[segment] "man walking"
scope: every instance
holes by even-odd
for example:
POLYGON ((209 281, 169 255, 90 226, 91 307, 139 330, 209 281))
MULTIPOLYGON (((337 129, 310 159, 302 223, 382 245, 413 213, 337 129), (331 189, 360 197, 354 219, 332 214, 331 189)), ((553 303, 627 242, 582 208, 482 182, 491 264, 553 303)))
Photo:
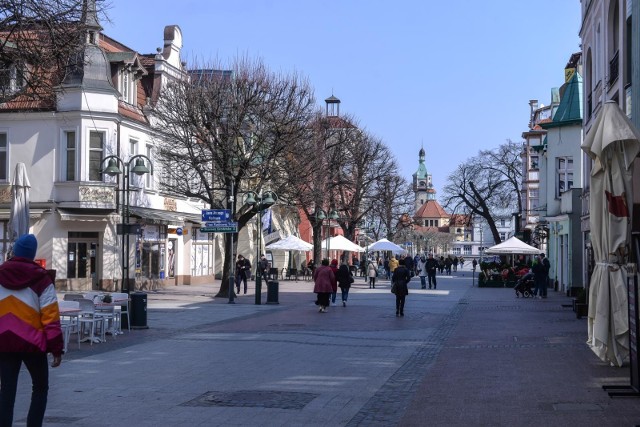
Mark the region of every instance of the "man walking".
POLYGON ((436 289, 437 284, 436 279, 436 275, 438 267, 438 262, 433 258, 433 254, 429 253, 426 263, 426 268, 427 272, 429 289, 431 289, 433 283, 433 289, 436 289))
POLYGON ((238 259, 236 263, 236 284, 237 294, 241 293, 240 292, 240 285, 242 281, 244 285, 244 294, 248 293, 247 292, 247 283, 248 275, 250 275, 251 265, 250 261, 242 256, 244 255, 238 255, 238 259))
POLYGON ((545 276, 541 291, 542 291, 542 298, 547 298, 547 289, 549 280, 550 262, 546 256, 545 257, 545 253, 541 253, 540 255, 540 259, 545 272, 545 276))

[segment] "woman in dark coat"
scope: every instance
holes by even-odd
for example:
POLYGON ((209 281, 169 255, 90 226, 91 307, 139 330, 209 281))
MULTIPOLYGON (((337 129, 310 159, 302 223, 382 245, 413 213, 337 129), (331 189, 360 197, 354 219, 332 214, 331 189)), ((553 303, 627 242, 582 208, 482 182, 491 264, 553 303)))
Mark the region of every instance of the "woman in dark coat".
POLYGON ((338 270, 336 274, 336 279, 339 286, 341 290, 342 303, 343 307, 346 307, 348 296, 349 291, 351 284, 354 280, 351 272, 349 268, 346 263, 342 263, 338 270))
POLYGON ((408 295, 408 283, 410 282, 411 278, 409 270, 405 267, 404 259, 401 259, 398 267, 394 271, 392 278, 392 286, 395 286, 396 304, 396 317, 400 316, 404 316, 404 308, 406 295, 408 295))
POLYGON ((326 313, 329 303, 331 294, 336 286, 336 280, 333 271, 329 266, 329 259, 323 259, 320 267, 315 270, 313 275, 314 283, 314 291, 317 295, 317 299, 320 313, 326 313))

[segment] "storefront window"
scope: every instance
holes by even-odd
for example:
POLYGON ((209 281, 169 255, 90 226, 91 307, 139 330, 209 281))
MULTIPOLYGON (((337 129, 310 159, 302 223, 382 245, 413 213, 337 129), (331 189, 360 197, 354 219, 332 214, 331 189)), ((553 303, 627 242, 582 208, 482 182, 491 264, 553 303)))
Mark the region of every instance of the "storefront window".
POLYGON ((213 234, 200 232, 199 228, 192 228, 193 243, 191 257, 191 276, 199 276, 212 275, 214 263, 213 262, 213 234))

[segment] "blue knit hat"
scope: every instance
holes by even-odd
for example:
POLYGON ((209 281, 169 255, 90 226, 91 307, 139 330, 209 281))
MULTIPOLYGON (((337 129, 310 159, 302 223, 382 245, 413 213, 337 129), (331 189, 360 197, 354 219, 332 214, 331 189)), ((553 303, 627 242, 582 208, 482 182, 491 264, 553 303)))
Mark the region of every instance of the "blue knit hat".
POLYGON ((36 238, 33 234, 26 234, 18 238, 15 243, 13 248, 13 252, 14 256, 26 258, 34 260, 36 253, 38 244, 36 238))

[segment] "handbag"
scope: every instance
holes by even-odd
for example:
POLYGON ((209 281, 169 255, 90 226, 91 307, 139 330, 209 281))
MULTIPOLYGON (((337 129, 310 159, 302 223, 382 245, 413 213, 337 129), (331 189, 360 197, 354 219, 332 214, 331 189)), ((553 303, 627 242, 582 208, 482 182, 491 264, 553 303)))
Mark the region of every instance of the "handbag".
POLYGON ((349 282, 350 284, 354 283, 355 280, 352 274, 351 276, 350 274, 349 278, 349 282))
POLYGON ((394 282, 391 288, 391 293, 394 293, 395 294, 397 290, 396 282, 395 284, 394 282))

